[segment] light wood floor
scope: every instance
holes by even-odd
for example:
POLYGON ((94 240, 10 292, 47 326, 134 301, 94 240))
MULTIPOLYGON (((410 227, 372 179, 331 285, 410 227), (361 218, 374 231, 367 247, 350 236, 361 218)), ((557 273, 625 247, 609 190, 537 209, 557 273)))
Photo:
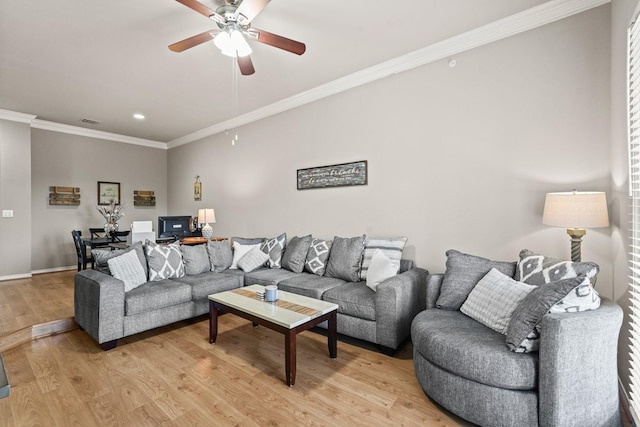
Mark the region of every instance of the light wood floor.
MULTIPOLYGON (((105 352, 81 329, 22 344, 2 353, 11 385, 11 396, 0 400, 0 425, 7 426, 338 426, 456 426, 467 424, 435 406, 425 395, 416 380, 411 359, 411 342, 406 343, 395 357, 388 357, 363 345, 338 341, 338 359, 332 360, 328 357, 326 336, 310 331, 299 334, 296 385, 290 389, 284 382, 284 336, 262 327, 253 328, 250 322, 230 314, 220 317, 218 343, 212 346, 208 342, 208 324, 205 318, 180 323, 120 340, 117 349, 105 352)), ((73 316, 73 271, 36 276, 32 279, 0 282, 0 336, 35 324, 73 316)))

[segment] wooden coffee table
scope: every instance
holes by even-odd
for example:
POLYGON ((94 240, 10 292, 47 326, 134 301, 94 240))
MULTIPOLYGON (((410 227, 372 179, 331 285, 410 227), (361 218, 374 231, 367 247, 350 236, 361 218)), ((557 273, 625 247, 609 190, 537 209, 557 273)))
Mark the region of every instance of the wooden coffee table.
POLYGON ((210 329, 209 340, 212 344, 216 342, 218 331, 218 315, 226 313, 232 313, 253 322, 254 326, 262 325, 285 335, 285 371, 287 384, 292 387, 295 383, 296 371, 296 337, 298 333, 309 329, 324 321, 328 321, 328 347, 330 357, 335 359, 337 355, 337 324, 336 315, 338 306, 335 304, 279 290, 278 295, 279 299, 275 302, 269 302, 261 301, 256 298, 256 290, 264 291, 264 287, 260 285, 252 285, 241 288, 209 295, 209 323, 210 329))

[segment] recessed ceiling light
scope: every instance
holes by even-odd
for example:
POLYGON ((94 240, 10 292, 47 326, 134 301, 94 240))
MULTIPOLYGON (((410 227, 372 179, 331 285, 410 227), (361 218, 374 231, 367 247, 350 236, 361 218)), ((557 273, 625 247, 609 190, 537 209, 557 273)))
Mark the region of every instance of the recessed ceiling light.
POLYGON ((141 120, 145 119, 145 116, 143 114, 139 113, 136 113, 132 116, 136 119, 141 120))

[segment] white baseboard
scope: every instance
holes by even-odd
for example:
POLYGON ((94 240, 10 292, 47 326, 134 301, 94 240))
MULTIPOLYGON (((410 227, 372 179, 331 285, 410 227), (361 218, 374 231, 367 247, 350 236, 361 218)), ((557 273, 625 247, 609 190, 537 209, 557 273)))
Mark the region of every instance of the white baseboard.
POLYGON ((628 418, 634 427, 639 425, 638 422, 638 417, 633 408, 630 404, 628 396, 619 376, 618 378, 619 388, 619 395, 621 400, 620 404, 623 409, 625 418, 628 418))
POLYGON ((4 276, 0 276, 0 281, 16 280, 20 279, 31 278, 33 274, 29 273, 25 273, 23 274, 10 275, 4 276))
POLYGON ((72 265, 74 266, 68 266, 45 269, 37 270, 32 270, 31 274, 33 275, 38 274, 43 274, 57 272, 71 270, 77 270, 77 265, 72 265))

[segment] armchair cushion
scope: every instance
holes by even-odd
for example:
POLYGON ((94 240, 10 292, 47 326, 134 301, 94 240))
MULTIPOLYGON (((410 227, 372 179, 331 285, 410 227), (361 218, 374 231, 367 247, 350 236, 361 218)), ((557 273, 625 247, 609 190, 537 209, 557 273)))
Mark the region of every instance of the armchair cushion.
POLYGON ((447 257, 445 274, 439 296, 436 302, 436 307, 447 310, 459 310, 471 291, 482 278, 493 268, 510 277, 514 276, 516 266, 516 262, 499 262, 476 256, 465 254, 455 250, 450 250, 446 252, 447 257))

